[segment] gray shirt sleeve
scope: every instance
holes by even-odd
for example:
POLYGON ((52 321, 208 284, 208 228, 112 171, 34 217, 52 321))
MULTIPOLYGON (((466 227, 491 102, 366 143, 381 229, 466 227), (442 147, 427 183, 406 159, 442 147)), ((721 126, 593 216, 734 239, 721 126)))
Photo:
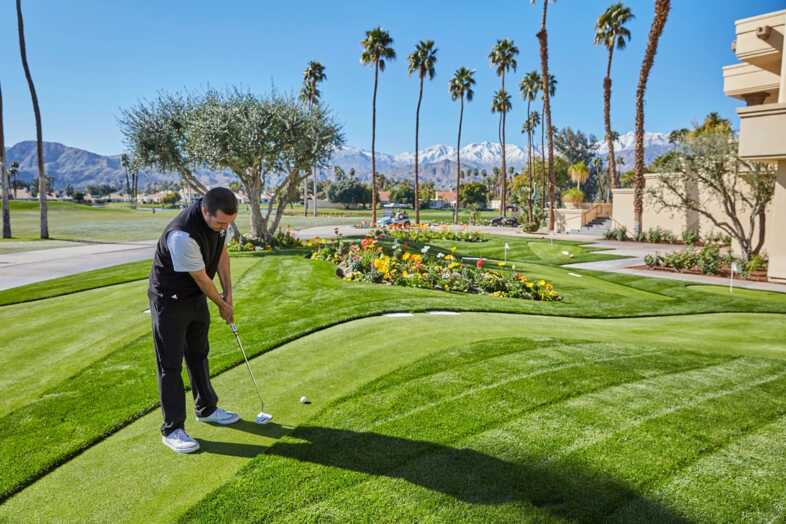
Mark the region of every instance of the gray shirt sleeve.
POLYGON ((205 264, 199 247, 195 240, 183 231, 174 230, 169 233, 167 237, 167 246, 169 250, 173 265, 174 272, 190 272, 199 271, 205 268, 205 264))

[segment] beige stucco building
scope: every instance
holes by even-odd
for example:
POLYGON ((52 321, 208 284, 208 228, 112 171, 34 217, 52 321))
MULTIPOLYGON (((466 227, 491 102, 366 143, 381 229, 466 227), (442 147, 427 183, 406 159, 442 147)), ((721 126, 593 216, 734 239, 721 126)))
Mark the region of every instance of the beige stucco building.
MULTIPOLYGON (((778 164, 775 194, 767 212, 764 252, 769 256, 769 279, 786 283, 786 173, 786 62, 783 57, 786 9, 736 21, 736 35, 732 48, 740 62, 723 68, 724 93, 745 102, 746 106, 738 108, 739 124, 739 154, 743 159, 765 161, 778 164)), ((710 221, 693 213, 683 213, 660 209, 646 195, 642 221, 646 229, 661 227, 677 235, 688 229, 699 229, 704 236, 716 229, 710 221)), ((612 216, 616 226, 624 226, 630 231, 634 230, 633 189, 615 189, 612 216)), ((658 175, 646 175, 646 189, 657 189, 658 175)), ((708 208, 718 206, 712 213, 716 216, 724 216, 720 203, 709 202, 708 208)), ((748 217, 740 217, 745 224, 748 217)))
POLYGON ((766 250, 769 256, 769 279, 786 283, 786 232, 782 229, 786 221, 786 62, 783 57, 786 20, 786 9, 736 21, 736 37, 731 46, 741 63, 723 67, 724 94, 746 101, 746 106, 737 110, 740 120, 739 153, 742 158, 777 162, 777 176, 775 192, 768 219, 766 250))

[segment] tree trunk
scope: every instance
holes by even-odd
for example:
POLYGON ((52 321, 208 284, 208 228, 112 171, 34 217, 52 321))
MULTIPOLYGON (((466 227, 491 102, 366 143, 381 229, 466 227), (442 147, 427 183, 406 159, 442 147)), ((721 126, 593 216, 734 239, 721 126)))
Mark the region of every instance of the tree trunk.
POLYGON ((2 192, 2 226, 3 230, 2 234, 3 238, 12 238, 10 218, 9 199, 9 181, 8 172, 6 166, 4 132, 3 102, 2 93, 2 89, 0 86, 0 189, 2 192))
POLYGON ((419 181, 419 118, 423 92, 423 77, 421 74, 420 81, 419 94, 416 113, 415 145, 415 196, 414 200, 415 210, 415 220, 416 224, 420 224, 420 204, 419 181))
POLYGON ((456 202, 454 210, 454 224, 458 224, 459 217, 460 197, 461 174, 460 161, 460 149, 463 119, 464 101, 464 97, 462 93, 460 105, 460 117, 458 129, 457 147, 456 154, 457 162, 456 185, 456 202))
POLYGON ((266 225, 260 209, 260 201, 262 185, 259 176, 251 175, 247 173, 246 176, 238 177, 243 185, 249 201, 250 214, 249 223, 251 237, 258 240, 265 240, 264 233, 266 230, 266 225))
POLYGON ((139 174, 136 170, 132 175, 132 208, 137 210, 138 204, 138 188, 139 174))
POLYGON ((634 213, 634 233, 637 237, 643 231, 643 206, 644 180, 644 99, 649 75, 654 62, 659 40, 667 20, 670 9, 670 0, 656 0, 655 7, 655 16, 653 20, 643 61, 636 93, 635 142, 635 168, 634 213))
POLYGON ((545 214, 547 198, 547 170, 546 159, 545 136, 545 112, 544 110, 545 106, 542 102, 541 115, 543 115, 544 120, 541 121, 541 164, 542 172, 541 176, 542 190, 542 197, 541 201, 542 207, 542 212, 545 214))
POLYGON ((48 186, 44 168, 43 145, 41 117, 39 104, 35 88, 28 64, 24 31, 24 24, 21 4, 21 0, 17 0, 16 5, 19 42, 21 59, 31 98, 34 111, 36 131, 36 147, 38 163, 38 172, 40 220, 40 239, 49 239, 47 195, 48 186))
POLYGON ((317 175, 318 171, 316 167, 317 166, 313 166, 311 172, 313 183, 313 216, 317 218, 317 213, 318 209, 317 204, 318 194, 318 184, 317 175))
POLYGON ((530 117, 531 101, 527 100, 527 123, 528 145, 528 183, 529 187, 528 198, 528 222, 533 222, 533 174, 532 151, 532 131, 530 117))
POLYGON ((613 134, 611 124, 610 109, 612 80, 611 79, 611 69, 613 54, 613 46, 609 49, 606 75, 603 82, 604 94, 604 120, 606 139, 608 151, 608 181, 610 189, 619 187, 619 178, 617 174, 613 134))
POLYGON ((554 153, 552 120, 549 87, 550 81, 548 63, 548 37, 546 28, 548 0, 544 0, 541 29, 537 35, 540 45, 540 55, 542 68, 543 84, 543 98, 544 124, 548 138, 548 176, 550 213, 549 214, 549 229, 552 233, 555 229, 555 189, 556 183, 554 171, 554 163, 553 159, 554 153))
POLYGON ((376 103, 378 84, 379 61, 375 62, 375 68, 374 85, 372 103, 372 142, 371 147, 372 151, 372 181, 371 194, 372 218, 371 222, 372 227, 376 227, 377 219, 377 199, 376 176, 376 159, 375 150, 376 128, 376 103))

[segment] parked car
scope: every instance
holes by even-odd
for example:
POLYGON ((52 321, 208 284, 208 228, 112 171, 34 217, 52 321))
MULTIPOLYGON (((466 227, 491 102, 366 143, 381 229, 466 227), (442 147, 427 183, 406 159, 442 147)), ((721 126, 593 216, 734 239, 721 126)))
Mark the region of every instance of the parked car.
POLYGON ((383 204, 382 207, 388 209, 392 208, 395 209, 406 208, 410 207, 406 204, 393 202, 388 202, 390 203, 383 204))
POLYGON ((508 217, 499 216, 494 218, 490 220, 490 225, 498 227, 502 226, 507 227, 518 227, 519 223, 517 218, 512 216, 508 217))
POLYGON ((377 223, 380 227, 384 227, 392 225, 405 225, 407 226, 411 224, 408 214, 401 212, 395 214, 381 218, 377 223))

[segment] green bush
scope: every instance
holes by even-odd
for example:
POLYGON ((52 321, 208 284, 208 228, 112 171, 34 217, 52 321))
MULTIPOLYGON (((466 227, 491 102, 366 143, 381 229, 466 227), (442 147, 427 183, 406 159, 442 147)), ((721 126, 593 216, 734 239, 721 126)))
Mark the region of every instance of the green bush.
POLYGON ((743 268, 746 275, 766 269, 768 262, 766 258, 760 255, 754 255, 744 264, 743 268))
POLYGON ((609 240, 625 241, 631 239, 628 235, 627 230, 625 226, 620 227, 611 229, 605 233, 604 237, 609 240))
POLYGON ((566 190, 562 194, 562 200, 576 205, 579 205, 584 202, 585 196, 584 192, 577 188, 571 188, 566 190))
POLYGON ((682 232, 681 238, 683 242, 687 245, 694 245, 700 241, 700 235, 698 231, 690 229, 682 232))

